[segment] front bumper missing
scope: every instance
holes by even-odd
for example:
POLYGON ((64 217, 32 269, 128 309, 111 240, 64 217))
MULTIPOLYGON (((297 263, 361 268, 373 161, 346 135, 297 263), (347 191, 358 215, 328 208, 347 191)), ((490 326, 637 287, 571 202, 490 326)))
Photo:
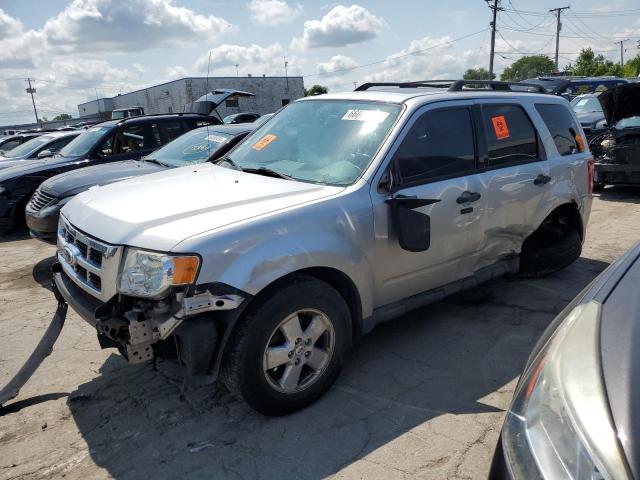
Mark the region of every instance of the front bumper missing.
MULTIPOLYGON (((63 271, 60 264, 53 264, 53 291, 59 301, 66 302, 86 321, 96 328, 101 348, 117 347, 132 364, 145 362, 154 358, 156 350, 155 345, 167 339, 176 332, 185 319, 209 312, 236 310, 243 304, 245 298, 236 294, 213 294, 208 290, 189 296, 180 293, 175 295, 176 299, 150 302, 134 301, 125 311, 116 304, 116 297, 108 302, 104 303, 92 297, 78 287, 63 271)), ((211 345, 213 354, 216 345, 211 345)))

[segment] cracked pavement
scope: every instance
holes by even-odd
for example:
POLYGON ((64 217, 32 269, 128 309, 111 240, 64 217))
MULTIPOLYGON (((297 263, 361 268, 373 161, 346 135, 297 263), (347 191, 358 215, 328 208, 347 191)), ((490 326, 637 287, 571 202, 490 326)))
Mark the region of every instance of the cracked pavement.
MULTIPOLYGON (((252 411, 219 386, 190 387, 182 398, 180 372, 170 364, 129 366, 114 350, 100 350, 93 329, 70 310, 65 327, 52 353, 18 395, 0 411, 0 480, 55 478, 75 479, 198 478, 235 479, 364 479, 486 479, 493 450, 521 368, 539 335, 559 311, 605 267, 640 238, 640 189, 615 188, 596 196, 582 257, 574 265, 548 278, 535 280, 498 280, 378 327, 356 344, 339 380, 329 393, 308 409, 283 418, 266 418, 252 411)), ((19 368, 40 339, 57 306, 47 284, 54 247, 22 236, 0 240, 0 385, 4 385, 19 368)))

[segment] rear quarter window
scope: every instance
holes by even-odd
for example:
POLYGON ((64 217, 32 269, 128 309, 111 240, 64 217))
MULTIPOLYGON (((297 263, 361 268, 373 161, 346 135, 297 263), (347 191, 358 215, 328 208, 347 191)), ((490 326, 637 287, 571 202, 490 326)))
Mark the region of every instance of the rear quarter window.
POLYGON ((533 125, 523 108, 518 105, 492 104, 483 104, 482 113, 488 152, 488 167, 503 167, 531 162, 539 160, 537 134, 533 125))
POLYGON ((550 132, 559 153, 562 156, 570 155, 579 152, 578 140, 577 139, 580 131, 569 109, 562 105, 552 104, 536 104, 535 108, 539 113, 550 132))

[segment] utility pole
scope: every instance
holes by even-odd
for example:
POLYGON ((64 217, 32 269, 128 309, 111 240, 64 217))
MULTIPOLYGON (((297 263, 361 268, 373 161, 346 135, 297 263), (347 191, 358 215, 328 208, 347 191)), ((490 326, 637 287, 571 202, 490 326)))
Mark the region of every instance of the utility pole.
POLYGON ((32 87, 30 78, 27 78, 28 83, 29 87, 25 91, 31 95, 31 96, 34 112, 36 120, 36 123, 40 123, 38 116, 34 98, 34 93, 36 93, 36 89, 32 87))
POLYGON ((569 5, 565 7, 561 7, 549 10, 549 12, 556 12, 557 22, 556 40, 555 61, 555 68, 556 74, 559 70, 559 44, 560 32, 562 27, 561 20, 561 12, 570 8, 569 5))
POLYGON ((629 41, 629 39, 626 39, 614 42, 614 43, 621 45, 620 46, 620 63, 621 67, 624 67, 624 42, 629 41))
POLYGON ((492 22, 490 23, 491 29, 491 47, 490 58, 489 77, 491 80, 493 76, 494 64, 495 42, 496 29, 497 27, 497 12, 501 10, 500 4, 500 0, 485 0, 492 11, 492 22))
POLYGON ((289 91, 288 74, 288 62, 286 59, 286 57, 283 57, 284 61, 285 76, 286 84, 286 91, 289 91))
POLYGON ((236 76, 239 77, 239 69, 238 71, 239 64, 236 63, 235 65, 236 71, 236 76))

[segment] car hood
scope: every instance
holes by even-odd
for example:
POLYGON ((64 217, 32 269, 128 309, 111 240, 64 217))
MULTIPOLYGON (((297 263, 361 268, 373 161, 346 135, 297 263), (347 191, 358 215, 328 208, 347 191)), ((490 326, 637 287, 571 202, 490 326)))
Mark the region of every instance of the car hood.
POLYGON ((576 114, 577 117, 581 125, 585 126, 589 126, 605 118, 603 112, 586 112, 584 113, 580 113, 576 114))
POLYGON ((640 83, 625 84, 603 92, 597 97, 602 107, 608 125, 613 125, 620 120, 631 117, 640 115, 640 83))
POLYGON ((178 168, 101 187, 92 188, 75 197, 62 210, 63 215, 77 228, 110 244, 135 246, 158 251, 170 251, 180 242, 190 237, 204 232, 219 229, 255 217, 334 195, 343 191, 343 187, 334 187, 261 176, 206 163, 200 165, 178 168))
POLYGON ((77 194, 93 186, 98 186, 105 185, 137 176, 153 173, 163 170, 167 168, 150 162, 131 160, 123 161, 92 166, 69 171, 55 176, 42 183, 42 189, 58 197, 63 197, 77 194))
POLYGON ((52 157, 47 159, 37 160, 28 160, 18 161, 11 165, 5 168, 0 168, 0 182, 10 180, 22 176, 46 171, 55 168, 85 161, 82 157, 52 157))
POLYGON ((0 157, 0 169, 3 169, 15 166, 25 165, 24 161, 25 162, 29 162, 34 161, 36 160, 28 160, 18 157, 0 157))

